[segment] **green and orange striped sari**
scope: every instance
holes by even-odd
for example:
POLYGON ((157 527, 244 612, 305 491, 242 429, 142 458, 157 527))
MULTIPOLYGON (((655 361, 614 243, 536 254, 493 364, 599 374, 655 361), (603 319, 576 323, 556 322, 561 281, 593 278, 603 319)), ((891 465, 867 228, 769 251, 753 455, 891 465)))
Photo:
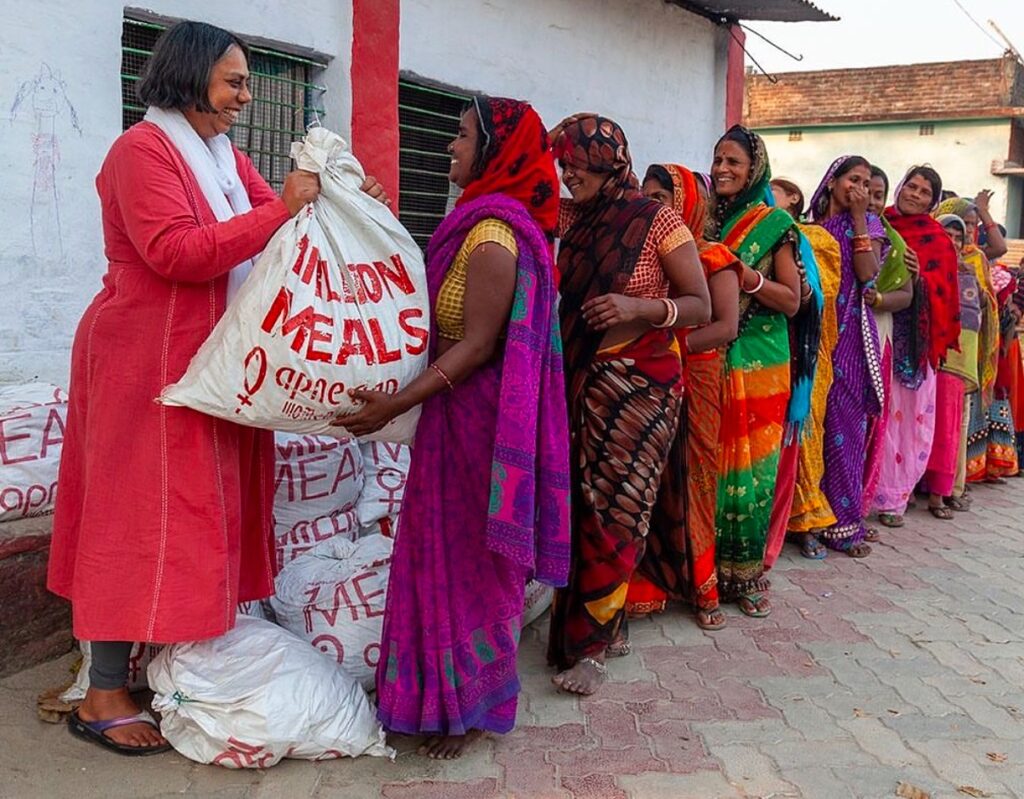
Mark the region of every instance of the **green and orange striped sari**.
MULTIPOLYGON (((716 518, 719 589, 722 600, 731 600, 767 587, 763 578, 765 549, 790 396, 791 356, 788 320, 784 314, 763 308, 750 294, 740 295, 741 332, 726 352, 722 397, 722 419, 716 518)), ((770 277, 774 252, 781 244, 795 239, 793 219, 784 211, 759 203, 734 216, 723 227, 721 239, 744 263, 770 277)))

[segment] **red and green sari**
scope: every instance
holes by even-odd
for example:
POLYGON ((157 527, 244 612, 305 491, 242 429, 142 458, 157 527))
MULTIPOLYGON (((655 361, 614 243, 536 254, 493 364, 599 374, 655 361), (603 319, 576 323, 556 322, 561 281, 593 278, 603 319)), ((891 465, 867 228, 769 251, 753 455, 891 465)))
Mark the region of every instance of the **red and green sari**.
MULTIPOLYGON (((721 429, 717 499, 717 546, 720 596, 727 601, 767 588, 764 577, 766 545, 790 395, 791 381, 789 322, 784 314, 764 308, 749 294, 741 296, 740 334, 726 352, 722 397, 722 417, 730 422, 721 429)), ((795 241, 793 219, 785 212, 758 201, 728 218, 722 226, 721 240, 748 265, 770 278, 774 253, 782 244, 795 241)))

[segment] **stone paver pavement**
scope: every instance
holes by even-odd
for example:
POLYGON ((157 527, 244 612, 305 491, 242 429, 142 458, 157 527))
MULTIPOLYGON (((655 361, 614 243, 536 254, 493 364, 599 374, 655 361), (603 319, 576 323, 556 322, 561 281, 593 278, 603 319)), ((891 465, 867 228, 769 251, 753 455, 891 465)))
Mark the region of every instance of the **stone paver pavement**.
POLYGON ((136 760, 110 756, 35 718, 35 694, 64 678, 69 657, 0 681, 0 797, 205 797, 257 799, 309 797, 489 799, 493 797, 625 798, 802 797, 821 799, 893 797, 902 781, 938 797, 1024 797, 1024 479, 1004 486, 975 488, 976 511, 942 523, 919 510, 910 513, 902 531, 886 531, 873 556, 859 562, 833 553, 823 562, 806 561, 788 550, 772 575, 774 613, 766 620, 747 619, 730 609, 728 629, 712 634, 700 632, 689 614, 678 610, 631 625, 635 654, 610 664, 611 680, 597 697, 581 700, 554 693, 543 659, 544 621, 527 631, 520 654, 524 688, 518 729, 504 738, 484 740, 459 761, 439 764, 416 756, 412 742, 401 742, 396 763, 371 758, 314 764, 290 761, 266 772, 237 772, 195 765, 174 754, 136 760))

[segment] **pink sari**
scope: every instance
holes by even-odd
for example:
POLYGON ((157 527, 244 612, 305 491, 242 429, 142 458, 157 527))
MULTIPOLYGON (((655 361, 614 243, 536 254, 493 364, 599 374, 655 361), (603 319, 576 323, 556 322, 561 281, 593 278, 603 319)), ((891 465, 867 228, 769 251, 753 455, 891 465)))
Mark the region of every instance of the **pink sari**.
POLYGON ((933 443, 925 476, 928 492, 944 497, 952 495, 956 476, 963 416, 964 396, 964 385, 961 379, 955 375, 945 371, 940 371, 937 376, 935 425, 933 443))
POLYGON ((892 382, 890 397, 890 413, 884 437, 884 448, 878 486, 873 505, 874 509, 880 512, 902 515, 916 486, 924 475, 930 458, 935 427, 936 407, 936 373, 929 366, 922 383, 917 389, 906 388, 898 379, 892 382))

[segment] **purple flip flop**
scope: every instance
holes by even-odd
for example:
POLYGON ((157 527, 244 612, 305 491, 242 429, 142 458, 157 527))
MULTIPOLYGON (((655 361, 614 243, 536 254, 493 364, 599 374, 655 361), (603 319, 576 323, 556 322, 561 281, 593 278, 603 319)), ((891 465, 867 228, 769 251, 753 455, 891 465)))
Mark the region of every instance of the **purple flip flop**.
POLYGON ((123 755, 130 756, 145 756, 163 753, 172 750, 170 744, 147 747, 138 747, 117 743, 105 734, 107 730, 138 723, 148 724, 159 732, 159 725, 150 713, 143 711, 135 715, 99 721, 87 722, 80 718, 76 708, 68 717, 69 732, 76 737, 86 740, 123 755))

